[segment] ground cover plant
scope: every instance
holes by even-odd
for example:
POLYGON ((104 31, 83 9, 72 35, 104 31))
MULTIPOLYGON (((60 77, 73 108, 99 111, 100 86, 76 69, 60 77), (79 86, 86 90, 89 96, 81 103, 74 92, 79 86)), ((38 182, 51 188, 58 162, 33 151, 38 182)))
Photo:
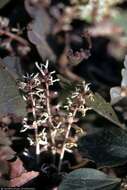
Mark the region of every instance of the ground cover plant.
POLYGON ((40 185, 43 190, 67 190, 71 189, 78 190, 127 190, 127 129, 126 125, 127 121, 127 45, 126 13, 127 3, 123 0, 112 1, 106 0, 86 0, 82 1, 74 0, 63 1, 43 0, 21 0, 17 1, 11 0, 0 0, 0 187, 14 187, 39 189, 40 185))

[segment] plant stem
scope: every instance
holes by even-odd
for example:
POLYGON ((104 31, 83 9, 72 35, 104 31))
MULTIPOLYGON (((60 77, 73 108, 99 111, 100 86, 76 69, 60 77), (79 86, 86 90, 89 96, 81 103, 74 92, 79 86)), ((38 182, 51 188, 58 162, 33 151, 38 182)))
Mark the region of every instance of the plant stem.
POLYGON ((72 121, 68 123, 67 131, 66 132, 65 136, 65 140, 64 140, 62 148, 59 162, 58 169, 59 173, 61 170, 62 162, 64 157, 65 151, 66 142, 69 136, 70 132, 74 119, 75 115, 76 115, 77 109, 74 110, 71 120, 72 118, 72 121))
POLYGON ((63 159, 64 157, 65 149, 66 141, 68 138, 70 132, 71 126, 71 124, 69 124, 67 130, 65 137, 65 138, 62 148, 61 152, 60 159, 58 167, 58 171, 60 172, 62 164, 63 159))
POLYGON ((38 141, 38 128, 36 120, 36 112, 35 108, 36 104, 34 99, 33 96, 34 95, 31 95, 32 107, 33 116, 34 120, 34 125, 35 133, 35 137, 36 151, 37 161, 38 163, 40 152, 40 145, 38 141))
POLYGON ((39 155, 40 153, 40 146, 38 142, 38 128, 35 122, 35 134, 36 148, 36 155, 39 155))
POLYGON ((55 143, 55 140, 52 135, 52 133, 51 135, 52 131, 51 127, 54 127, 52 120, 52 117, 50 105, 50 98, 49 100, 50 97, 49 86, 47 82, 46 82, 45 86, 46 84, 46 102, 48 117, 49 129, 50 133, 50 137, 52 145, 56 144, 55 143))
POLYGON ((55 136, 52 135, 52 128, 54 128, 54 126, 52 120, 52 116, 50 104, 50 94, 49 89, 49 85, 46 81, 45 86, 46 84, 46 100, 47 110, 48 116, 49 130, 49 134, 51 142, 51 151, 53 155, 53 162, 55 165, 55 157, 56 151, 55 140, 55 136))

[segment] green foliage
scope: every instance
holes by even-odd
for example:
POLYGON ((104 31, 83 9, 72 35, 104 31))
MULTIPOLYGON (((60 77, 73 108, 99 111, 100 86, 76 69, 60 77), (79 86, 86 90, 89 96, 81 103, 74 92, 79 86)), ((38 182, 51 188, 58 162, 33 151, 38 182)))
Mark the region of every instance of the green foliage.
POLYGON ((92 133, 88 134, 80 139, 78 145, 80 153, 84 155, 84 156, 88 155, 89 158, 90 156, 90 159, 94 160, 98 166, 98 167, 111 166, 116 166, 121 165, 127 161, 127 133, 123 130, 117 127, 111 126, 107 126, 103 127, 95 128, 97 127, 91 127, 91 129, 92 133))
POLYGON ((93 169, 89 169, 85 168, 86 169, 79 169, 72 172, 65 177, 59 188, 59 190, 71 190, 69 189, 78 190, 112 190, 119 190, 120 188, 120 180, 121 179, 117 178, 110 177, 103 173, 97 170, 93 169))
MULTIPOLYGON (((3 60, 0 59, 0 119, 1 117, 0 126, 3 130, 0 130, 0 187, 6 187, 10 185, 17 187, 32 179, 28 173, 28 180, 26 174, 23 164, 31 161, 26 168, 40 170, 52 181, 52 175, 56 176, 55 186, 50 189, 57 188, 57 176, 63 172, 69 172, 76 168, 87 167, 85 161, 94 161, 97 166, 97 170, 93 169, 84 168, 76 170, 66 175, 58 189, 63 190, 120 190, 120 183, 123 188, 124 178, 121 183, 120 179, 105 174, 98 168, 118 166, 127 163, 127 133, 126 126, 120 122, 111 104, 107 102, 97 93, 93 93, 86 81, 91 79, 89 72, 93 73, 95 81, 94 82, 95 87, 102 89, 99 82, 100 77, 105 84, 104 88, 108 87, 110 82, 117 83, 116 78, 108 76, 102 77, 101 69, 106 69, 106 73, 112 74, 107 66, 109 60, 113 63, 112 55, 117 58, 121 58, 127 47, 127 38, 126 40, 127 28, 126 13, 122 9, 118 9, 117 3, 125 2, 125 0, 69 0, 68 3, 63 2, 58 2, 25 0, 21 2, 17 1, 15 5, 11 0, 0 0, 0 9, 4 8, 9 2, 13 9, 3 15, 8 18, 0 17, 1 41, 1 47, 7 51, 0 54, 3 60), (102 126, 96 127, 86 116, 87 111, 92 109, 94 116, 98 114, 110 121, 107 125, 99 120, 102 126), (22 138, 21 132, 25 132, 25 136, 26 140, 21 151, 16 149, 18 145, 16 140, 22 138), (57 72, 62 74, 56 79, 56 75, 54 71, 52 72, 48 66, 48 59, 56 64, 57 72), (25 162, 21 162, 13 163, 13 159, 18 152, 25 162), (93 56, 97 59, 94 63, 92 58, 87 62, 84 68, 83 63, 90 56, 93 51, 93 56), (22 82, 18 83, 20 76, 23 76, 22 67, 27 72, 22 82), (18 11, 25 14, 26 20, 18 19, 18 11), (32 63, 41 59, 47 61, 41 64, 36 62, 36 69, 32 63), (9 118, 2 118, 3 114, 14 113, 14 115, 9 115, 9 118), (80 62, 83 66, 75 68, 78 72, 74 72, 73 67, 77 66, 80 62), (86 125, 83 129, 80 125, 84 119, 86 125), (100 60, 97 56, 104 51, 105 56, 102 55, 100 60), (97 41, 99 40, 98 45, 91 45, 97 41), (100 70, 98 60, 102 62, 100 70), (80 72, 82 68, 88 73, 80 72), (23 95, 23 99, 20 95, 19 88, 23 95), (91 44, 89 33, 93 39, 91 44), (86 77, 84 82, 80 76, 86 77), (56 92, 61 84, 61 90, 56 92), (26 10, 31 18, 27 17, 26 10), (21 116, 22 122, 17 116, 21 116), (16 17, 13 22, 12 16, 16 17), (19 121, 20 127, 16 126, 19 121), (24 39, 27 33, 27 40, 24 39), (104 47, 100 51, 100 46, 104 47), (91 63, 90 70, 88 64, 91 63), (11 144, 14 139, 15 144, 11 144), (75 75, 79 72, 79 76, 75 75), (44 159, 40 159, 42 155, 44 159), (10 174, 10 181, 5 179, 9 179, 10 174), (86 118, 81 120, 84 116, 86 118), (16 182, 14 178, 17 178, 16 182), (32 51, 28 54, 31 49, 32 51)), ((117 87, 113 89, 113 97, 127 98, 127 87, 126 83, 127 79, 127 66, 125 62, 125 67, 122 71, 122 80, 121 87, 117 87)), ((118 109, 126 115, 125 111, 118 109)), ((114 68, 113 64, 110 69, 114 68)), ((122 116, 119 114, 122 121, 122 116)))
POLYGON ((0 0, 0 9, 4 7, 7 3, 9 3, 10 0, 0 0))
POLYGON ((115 124, 120 127, 124 128, 124 125, 120 123, 120 122, 110 103, 107 103, 102 96, 101 97, 98 93, 94 93, 92 98, 88 97, 86 97, 86 105, 91 108, 99 114, 115 124))
MULTIPOLYGON (((120 122, 117 116, 110 103, 106 102, 104 98, 100 95, 97 93, 93 94, 91 91, 92 97, 91 99, 91 96, 85 96, 86 105, 90 108, 91 108, 100 115, 104 117, 118 126, 122 128, 124 128, 124 125, 120 123, 120 122)), ((60 93, 60 100, 62 100, 63 102, 67 99, 65 98, 71 96, 71 95, 74 90, 76 85, 78 86, 78 85, 80 86, 81 84, 75 84, 75 85, 67 80, 66 80, 62 77, 60 75, 60 80, 62 88, 61 92, 60 93)))
POLYGON ((58 75, 58 77, 60 80, 60 84, 62 89, 61 90, 59 94, 59 99, 60 101, 65 102, 67 97, 71 96, 72 93, 75 89, 76 84, 77 86, 76 82, 75 84, 70 81, 69 80, 65 78, 60 75, 58 75))
POLYGON ((16 84, 16 75, 12 72, 6 67, 5 66, 1 61, 0 63, 0 87, 1 91, 0 98, 0 113, 3 114, 11 113, 15 113, 20 116, 24 115, 26 111, 25 111, 26 109, 25 108, 26 106, 21 96, 20 95, 19 91, 16 84))

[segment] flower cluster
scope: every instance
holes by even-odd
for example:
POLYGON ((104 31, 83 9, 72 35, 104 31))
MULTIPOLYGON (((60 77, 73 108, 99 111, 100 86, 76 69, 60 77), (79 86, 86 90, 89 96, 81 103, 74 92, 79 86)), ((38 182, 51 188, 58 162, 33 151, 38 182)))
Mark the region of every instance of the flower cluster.
POLYGON ((21 83, 20 88, 23 92, 23 98, 27 103, 28 113, 31 112, 33 116, 32 122, 30 121, 28 116, 24 118, 23 123, 23 127, 21 131, 24 132, 29 129, 35 130, 35 137, 28 137, 30 144, 36 146, 36 155, 40 154, 41 151, 46 150, 51 150, 53 154, 60 153, 60 157, 59 170, 60 170, 65 151, 72 152, 73 148, 77 148, 77 141, 78 137, 84 134, 84 131, 79 127, 76 124, 78 120, 77 113, 79 112, 83 116, 85 116, 86 112, 89 108, 87 106, 85 97, 92 95, 89 88, 89 84, 84 83, 78 85, 75 90, 71 95, 71 96, 66 98, 66 105, 58 102, 56 105, 52 105, 51 101, 52 99, 52 92, 49 87, 60 80, 58 79, 54 79, 54 75, 55 71, 49 72, 48 69, 49 64, 47 60, 46 65, 35 63, 39 73, 24 76, 24 82, 21 83), (71 127, 75 131, 73 135, 71 133, 71 127))
MULTIPOLYGON (((54 79, 53 74, 54 76, 55 71, 49 72, 48 69, 49 62, 47 61, 45 65, 43 64, 40 65, 36 62, 35 64, 39 72, 36 74, 33 73, 29 75, 23 76, 24 80, 25 81, 20 83, 20 89, 21 89, 23 93, 23 97, 27 104, 28 112, 28 113, 31 112, 33 116, 33 120, 31 124, 29 121, 29 117, 25 117, 23 120, 23 127, 21 131, 21 132, 25 132, 28 129, 35 129, 37 134, 36 133, 37 142, 34 143, 32 139, 28 138, 30 142, 31 145, 38 143, 40 145, 47 146, 48 144, 48 140, 49 136, 54 136, 53 135, 53 131, 51 132, 47 126, 52 125, 51 111, 50 108, 50 101, 51 95, 49 87, 59 80, 58 79, 54 79), (49 130, 51 134, 49 135, 49 130)), ((58 128, 58 125, 54 127, 58 128)))
POLYGON ((91 109, 87 107, 86 104, 85 96, 88 95, 90 95, 90 90, 89 85, 91 84, 85 84, 85 82, 83 82, 83 85, 78 87, 77 86, 75 92, 73 92, 71 96, 67 98, 67 102, 65 106, 63 107, 72 114, 73 110, 77 109, 77 112, 79 112, 83 115, 81 116, 85 116, 87 110, 91 109))

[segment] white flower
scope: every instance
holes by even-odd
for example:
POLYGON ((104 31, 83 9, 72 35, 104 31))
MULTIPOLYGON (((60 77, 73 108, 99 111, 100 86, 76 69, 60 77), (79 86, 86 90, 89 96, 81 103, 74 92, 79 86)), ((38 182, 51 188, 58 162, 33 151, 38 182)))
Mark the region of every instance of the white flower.
POLYGON ((127 97, 126 93, 127 85, 127 54, 125 57, 124 64, 125 69, 124 67, 121 72, 122 76, 121 87, 114 87, 110 89, 111 104, 114 104, 118 102, 124 98, 122 97, 127 97))
POLYGON ((52 85, 56 82, 59 82, 61 80, 59 79, 53 79, 53 76, 50 80, 50 85, 52 85))
POLYGON ((33 140, 29 137, 27 137, 27 139, 29 142, 31 146, 35 144, 33 140))
POLYGON ((38 69, 43 76, 45 76, 45 72, 44 71, 45 69, 48 70, 49 62, 47 59, 46 64, 40 64, 39 66, 38 62, 35 62, 35 64, 38 69))
POLYGON ((24 82, 19 82, 19 89, 24 89, 26 87, 26 83, 24 82))
POLYGON ((40 133, 38 137, 39 139, 38 140, 40 145, 44 145, 43 146, 48 144, 47 133, 45 128, 44 128, 41 133, 40 133))
POLYGON ((77 88, 75 93, 74 91, 71 97, 73 99, 77 97, 80 93, 79 92, 79 88, 78 90, 77 88))
POLYGON ((33 72, 32 74, 26 73, 26 75, 23 75, 23 78, 29 80, 33 78, 34 74, 33 72))
POLYGON ((20 130, 21 133, 26 131, 27 130, 32 128, 28 125, 23 125, 23 129, 20 130))
POLYGON ((92 84, 91 83, 87 83, 87 85, 85 81, 82 82, 84 89, 84 91, 85 93, 90 91, 90 87, 88 87, 92 84))
POLYGON ((47 122, 48 118, 49 118, 48 113, 44 112, 44 114, 43 112, 39 120, 36 121, 38 127, 39 126, 40 126, 47 122))
POLYGON ((20 132, 24 132, 29 129, 32 129, 32 127, 27 124, 28 119, 25 117, 23 120, 22 125, 23 123, 23 127, 20 131, 20 132))

